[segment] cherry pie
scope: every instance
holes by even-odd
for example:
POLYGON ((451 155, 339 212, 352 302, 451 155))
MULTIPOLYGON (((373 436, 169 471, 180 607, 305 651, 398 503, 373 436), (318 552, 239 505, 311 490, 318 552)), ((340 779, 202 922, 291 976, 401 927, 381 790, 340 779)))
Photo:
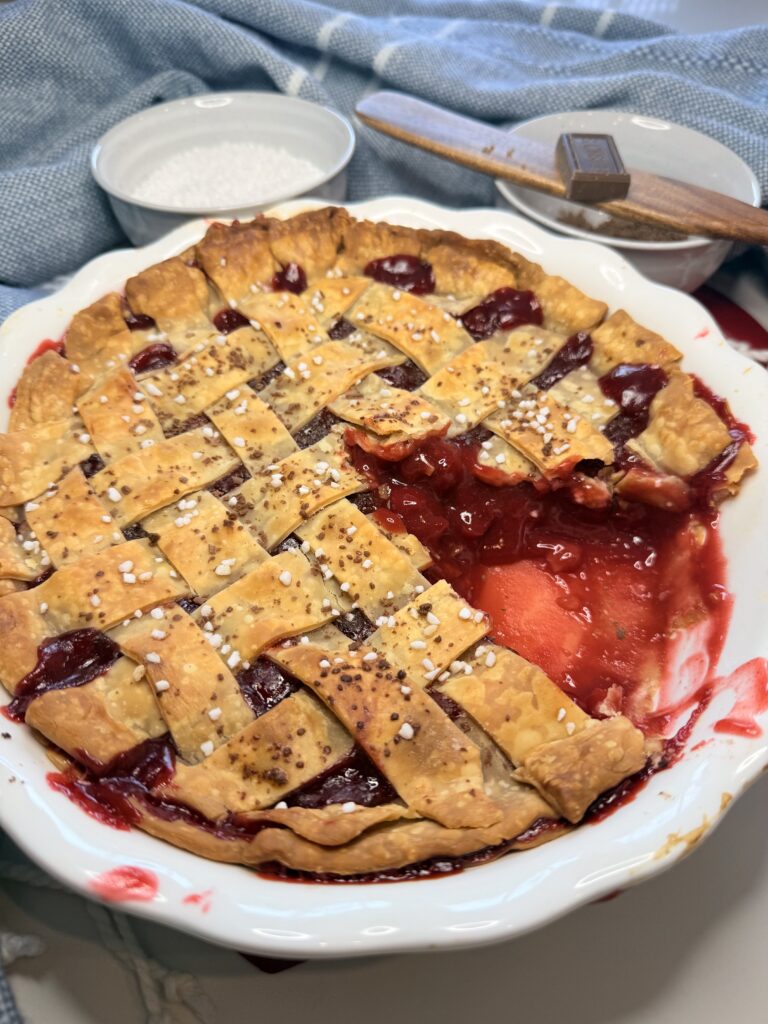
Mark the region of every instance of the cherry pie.
POLYGON ((5 714, 38 730, 60 768, 50 782, 115 827, 137 827, 196 853, 285 876, 399 878, 450 870, 552 838, 594 815, 605 795, 664 762, 664 743, 650 725, 666 636, 708 614, 709 604, 725 597, 717 555, 716 506, 755 464, 747 428, 679 364, 681 355, 668 341, 496 243, 357 220, 335 207, 280 220, 211 225, 200 245, 145 270, 74 317, 61 343, 46 345, 19 380, 7 434, 0 436, 0 678, 12 697, 5 714))

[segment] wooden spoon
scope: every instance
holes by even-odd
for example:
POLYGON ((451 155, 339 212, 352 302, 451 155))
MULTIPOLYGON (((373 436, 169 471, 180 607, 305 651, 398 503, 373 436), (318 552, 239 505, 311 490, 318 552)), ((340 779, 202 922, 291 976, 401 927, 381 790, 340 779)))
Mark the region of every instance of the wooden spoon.
MULTIPOLYGON (((378 131, 472 169, 560 197, 565 197, 565 187, 556 168, 554 147, 517 136, 511 139, 507 132, 406 95, 382 90, 366 98, 357 105, 356 113, 363 122, 378 131)), ((624 219, 657 225, 687 234, 739 240, 768 246, 768 212, 709 189, 642 171, 630 170, 631 182, 627 198, 589 205, 624 219)))

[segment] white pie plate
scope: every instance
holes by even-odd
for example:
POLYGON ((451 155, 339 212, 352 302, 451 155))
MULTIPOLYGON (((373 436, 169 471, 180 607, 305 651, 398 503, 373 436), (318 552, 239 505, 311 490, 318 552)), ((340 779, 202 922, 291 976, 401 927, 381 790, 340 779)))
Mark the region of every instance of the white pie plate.
MULTIPOLYGON (((726 685, 698 721, 684 756, 674 767, 653 777, 637 798, 600 823, 584 827, 539 848, 446 877, 418 882, 334 886, 270 882, 243 868, 210 862, 137 831, 119 832, 92 819, 45 783, 51 764, 27 727, 1 723, 12 738, 0 741, 0 823, 32 859, 57 878, 87 896, 92 878, 121 865, 134 865, 156 873, 160 890, 152 902, 119 904, 123 909, 243 951, 296 958, 352 956, 395 951, 452 948, 499 941, 537 927, 581 905, 650 877, 675 863, 720 821, 731 797, 739 795, 768 765, 768 710, 757 716, 764 734, 750 738, 715 733, 712 725, 734 705, 734 691, 726 685), (207 891, 211 893, 208 912, 183 897, 207 891)), ((726 344, 710 315, 690 297, 643 279, 619 254, 599 244, 561 239, 512 214, 496 210, 453 211, 409 198, 389 197, 348 207, 355 215, 415 226, 451 228, 465 235, 496 238, 615 308, 624 307, 643 324, 665 335, 685 353, 685 367, 729 399, 737 417, 748 421, 757 436, 756 453, 763 467, 768 466, 768 374, 726 344)), ((0 394, 8 393, 40 339, 60 336, 74 313, 149 265, 184 249, 202 236, 206 223, 197 220, 145 248, 112 252, 89 263, 59 292, 13 313, 0 330, 0 394)), ((768 556, 763 523, 768 500, 768 473, 764 467, 749 478, 737 500, 725 505, 721 530, 729 565, 729 584, 735 598, 732 622, 718 672, 725 677, 743 663, 768 655, 768 556)), ((316 204, 299 199, 274 210, 285 217, 316 204)), ((692 667, 708 668, 693 656, 682 671, 690 680, 692 667)))

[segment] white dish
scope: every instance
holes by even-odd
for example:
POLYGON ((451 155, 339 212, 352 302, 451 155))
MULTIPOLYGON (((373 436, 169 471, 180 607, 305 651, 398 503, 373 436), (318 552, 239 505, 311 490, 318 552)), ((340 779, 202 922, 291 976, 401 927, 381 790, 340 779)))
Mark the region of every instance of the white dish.
MULTIPOLYGON (((510 131, 510 138, 521 136, 553 148, 562 132, 592 132, 612 134, 627 167, 671 177, 715 190, 754 206, 760 206, 760 186, 752 170, 737 154, 706 134, 671 122, 613 110, 595 110, 552 114, 523 122, 510 131)), ((693 291, 717 270, 734 246, 731 241, 694 237, 668 242, 611 238, 564 223, 559 219, 563 214, 580 216, 595 226, 608 220, 608 215, 584 205, 568 201, 497 179, 498 205, 512 207, 550 230, 569 237, 601 242, 616 249, 642 273, 654 281, 689 292, 693 291)))
MULTIPOLYGON (((685 756, 672 768, 653 777, 637 798, 597 825, 586 826, 541 847, 447 877, 397 884, 309 885, 267 881, 241 867, 210 862, 136 831, 121 832, 96 822, 45 783, 51 764, 27 727, 2 723, 11 739, 0 739, 0 823, 30 856, 61 881, 87 895, 92 878, 123 864, 147 869, 157 876, 160 890, 151 902, 120 904, 122 908, 240 950, 293 958, 328 957, 466 946, 497 941, 523 933, 588 902, 649 877, 674 863, 717 823, 729 802, 768 766, 768 738, 714 734, 713 723, 728 713, 735 699, 732 687, 725 686, 697 721, 685 756), (186 896, 210 892, 210 910, 200 903, 183 902, 186 896)), ((768 466, 768 377, 762 368, 729 348, 708 313, 686 295, 650 283, 610 248, 555 237, 514 215, 494 210, 451 211, 409 198, 391 197, 348 207, 356 215, 416 226, 451 228, 468 236, 496 238, 615 307, 623 306, 650 328, 663 333, 685 352, 685 366, 730 400, 737 416, 749 422, 757 436, 755 451, 763 467, 768 466)), ((738 498, 723 509, 722 533, 735 601, 731 627, 718 671, 726 676, 746 661, 768 656, 768 554, 761 525, 768 500, 768 472, 763 468, 749 479, 738 498)), ((201 236, 205 223, 188 224, 144 250, 124 250, 99 257, 80 271, 60 292, 15 312, 0 330, 0 387, 10 390, 30 353, 42 337, 59 337, 73 313, 145 267, 186 248, 201 236)), ((709 667, 690 655, 678 675, 690 688, 709 667)), ((310 204, 298 200, 273 211, 287 217, 310 204)), ((768 732, 767 709, 756 720, 768 732)))
POLYGON ((319 104, 274 92, 247 91, 226 93, 212 93, 180 99, 153 106, 119 122, 98 141, 91 154, 91 169, 96 182, 106 191, 113 210, 124 231, 135 245, 146 245, 191 219, 205 216, 232 219, 251 219, 258 211, 295 197, 308 195, 339 203, 346 197, 346 167, 354 152, 355 136, 351 123, 339 114, 319 104), (140 182, 166 160, 191 147, 208 146, 228 142, 251 142, 287 151, 290 155, 312 160, 318 171, 301 186, 275 188, 268 196, 256 185, 253 202, 230 208, 206 204, 190 208, 162 205, 137 199, 135 191, 140 182))

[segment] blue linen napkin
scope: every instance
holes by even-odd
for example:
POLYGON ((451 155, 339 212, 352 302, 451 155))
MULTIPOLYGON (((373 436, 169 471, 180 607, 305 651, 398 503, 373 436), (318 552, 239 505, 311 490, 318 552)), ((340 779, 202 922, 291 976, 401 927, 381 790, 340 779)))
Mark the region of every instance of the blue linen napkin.
MULTIPOLYGON (((768 193, 768 26, 684 37, 655 23, 619 13, 504 0, 356 0, 194 0, 17 0, 0 8, 0 318, 36 295, 28 289, 77 267, 93 256, 126 241, 88 169, 89 150, 98 137, 117 121, 153 103, 214 89, 275 89, 327 104, 350 116, 357 100, 378 86, 395 88, 502 125, 556 110, 613 107, 668 118, 709 133, 735 150, 751 165, 768 193)), ((411 193, 454 206, 492 202, 491 180, 361 128, 350 177, 350 200, 391 192, 411 193)))
MULTIPOLYGON (((396 88, 500 125, 563 109, 615 108, 668 118, 712 135, 739 153, 752 167, 768 194, 768 27, 759 27, 685 37, 652 22, 619 13, 499 0, 390 0, 384 16, 381 0, 195 0, 16 0, 0 7, 0 322, 15 308, 41 295, 40 283, 71 272, 96 254, 126 242, 105 198, 90 177, 88 158, 93 142, 117 121, 154 103, 211 90, 273 89, 329 105, 350 116, 360 97, 379 87, 396 88)), ((357 151, 350 167, 350 200, 395 192, 414 194, 453 206, 491 204, 494 195, 491 180, 359 127, 357 151)), ((10 991, 0 969, 0 1024, 19 1024, 10 991)))

